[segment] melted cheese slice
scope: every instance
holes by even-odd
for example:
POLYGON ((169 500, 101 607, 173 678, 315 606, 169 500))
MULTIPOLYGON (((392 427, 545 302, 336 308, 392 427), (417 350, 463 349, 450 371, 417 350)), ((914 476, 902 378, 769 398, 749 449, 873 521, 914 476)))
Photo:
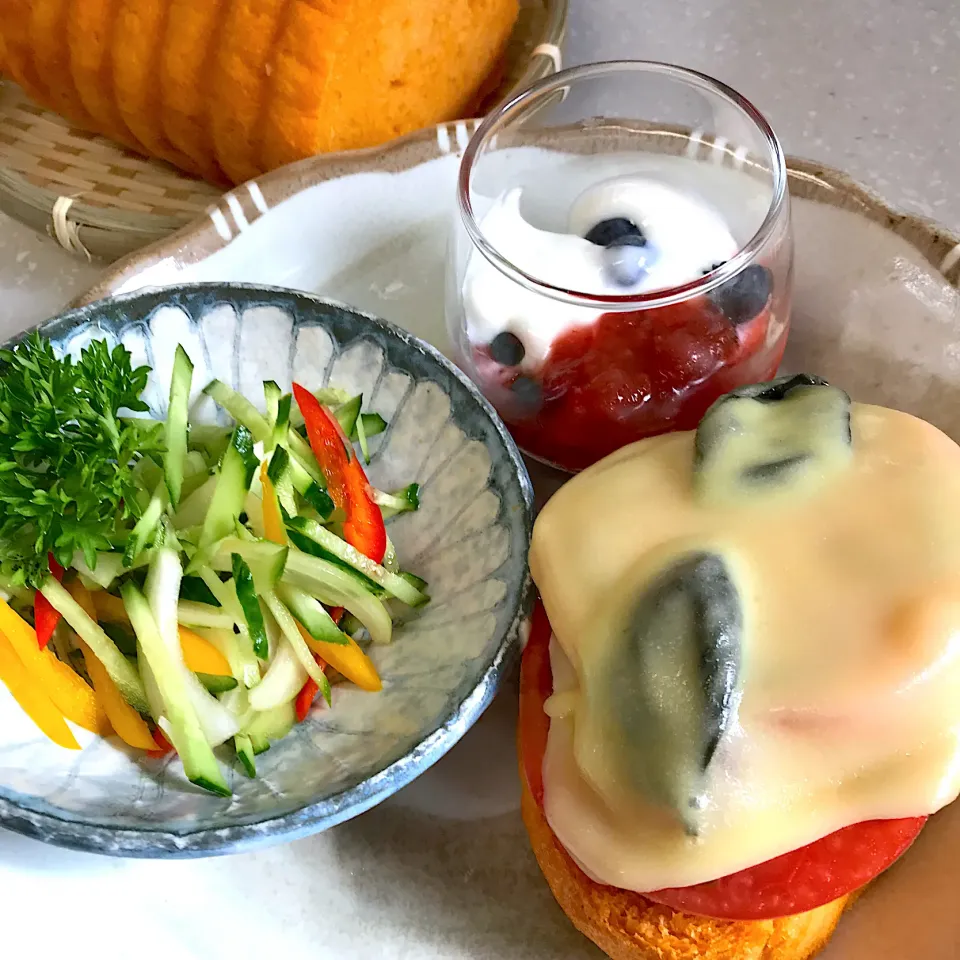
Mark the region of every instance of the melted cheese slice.
POLYGON ((552 718, 544 764, 545 814, 557 837, 589 876, 597 881, 640 892, 707 881, 750 867, 862 820, 931 814, 960 793, 960 447, 928 423, 899 412, 854 403, 851 418, 854 457, 846 468, 808 496, 763 498, 715 507, 693 497, 693 433, 677 433, 633 444, 574 478, 548 502, 535 525, 530 562, 555 635, 551 644, 555 692, 546 707, 552 718), (673 813, 630 789, 614 763, 615 747, 590 708, 604 692, 593 685, 598 665, 617 653, 615 622, 634 606, 638 590, 671 559, 698 548, 719 552, 737 573, 745 621, 738 719, 724 736, 710 765, 701 833, 691 838, 673 813))

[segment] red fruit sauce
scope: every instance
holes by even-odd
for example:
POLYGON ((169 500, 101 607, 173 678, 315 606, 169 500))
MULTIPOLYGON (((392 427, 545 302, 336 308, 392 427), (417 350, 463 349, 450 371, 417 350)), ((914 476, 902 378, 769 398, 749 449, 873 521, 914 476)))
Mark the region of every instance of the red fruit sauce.
POLYGON ((475 356, 481 376, 499 381, 490 396, 521 448, 536 457, 571 471, 582 469, 628 443, 669 431, 694 429, 713 400, 737 387, 770 379, 779 367, 787 337, 786 322, 772 343, 767 343, 770 305, 750 321, 735 326, 710 301, 700 298, 665 307, 635 312, 602 314, 591 326, 574 328, 555 340, 543 366, 533 373, 495 366, 488 356, 475 356), (531 377, 539 386, 539 399, 530 403, 527 411, 507 398, 519 376, 531 377))

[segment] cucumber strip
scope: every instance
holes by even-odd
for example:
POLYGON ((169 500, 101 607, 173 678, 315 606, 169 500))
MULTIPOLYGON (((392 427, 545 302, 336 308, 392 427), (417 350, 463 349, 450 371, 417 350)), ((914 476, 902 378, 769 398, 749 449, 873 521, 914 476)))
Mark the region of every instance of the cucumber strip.
POLYGON ((232 580, 225 583, 220 580, 211 568, 204 566, 198 571, 201 578, 218 600, 230 619, 230 629, 236 626, 240 633, 236 643, 237 655, 241 662, 241 680, 246 688, 252 687, 260 682, 260 669, 258 659, 254 653, 245 618, 232 580))
POLYGON ((217 476, 209 476, 197 489, 186 495, 172 519, 174 527, 179 530, 202 525, 212 502, 217 486, 217 476))
POLYGON ((205 484, 210 477, 209 467, 202 454, 195 450, 191 450, 187 454, 184 465, 184 475, 181 490, 181 500, 184 500, 205 484))
POLYGON ((214 379, 203 389, 203 393, 209 396, 236 421, 250 431, 258 442, 263 442, 270 433, 270 424, 250 401, 221 381, 214 379))
POLYGON ((275 467, 273 458, 267 474, 277 489, 279 498, 282 492, 285 498, 280 501, 288 511, 292 513, 291 507, 295 509, 295 503, 287 488, 292 487, 312 505, 324 519, 335 509, 333 502, 326 490, 325 486, 317 482, 301 465, 297 460, 291 458, 285 446, 278 444, 275 449, 275 454, 283 451, 275 467))
POLYGON ((178 622, 186 626, 219 629, 232 629, 234 625, 234 618, 221 607, 214 607, 208 604, 189 600, 181 600, 177 607, 177 614, 178 622))
POLYGON ((208 692, 215 695, 223 693, 238 687, 238 682, 236 678, 232 676, 226 676, 201 673, 197 673, 196 677, 208 692))
POLYGON ((251 570, 243 558, 238 553, 232 553, 231 559, 234 584, 237 596, 247 627, 253 650, 257 657, 263 660, 268 658, 268 641, 262 612, 259 604, 251 570))
POLYGON ((276 620, 284 636, 288 641, 301 665, 306 672, 315 682, 329 705, 331 696, 329 681, 314 659, 313 655, 302 636, 293 617, 281 601, 276 593, 271 590, 264 595, 264 600, 269 610, 276 620))
POLYGON ((256 753, 264 752, 269 746, 269 741, 282 739, 289 734, 296 721, 295 708, 293 700, 266 711, 256 713, 244 730, 244 734, 250 737, 256 753))
POLYGON ((339 629, 328 612, 321 603, 304 591, 286 584, 281 584, 277 592, 293 615, 316 641, 327 644, 345 645, 349 643, 348 639, 339 629))
POLYGON ((156 679, 142 648, 138 641, 137 648, 137 663, 139 672, 142 679, 149 707, 149 713, 159 725, 166 715, 166 709, 156 679))
POLYGON ((265 401, 266 419, 270 427, 268 434, 262 442, 266 443, 272 435, 273 430, 278 418, 279 402, 282 395, 282 391, 276 381, 263 381, 263 389, 265 401))
POLYGON ((392 637, 392 621, 383 603, 360 584, 353 573, 327 561, 305 554, 297 550, 291 550, 284 573, 283 581, 304 590, 328 605, 342 606, 361 621, 375 643, 388 644, 392 637))
POLYGON ((129 569, 133 569, 147 565, 152 558, 153 554, 152 550, 145 550, 129 568, 124 566, 124 554, 112 552, 97 552, 96 557, 96 564, 94 568, 89 567, 82 552, 78 551, 74 553, 72 565, 81 575, 103 589, 108 589, 117 578, 129 569))
MULTIPOLYGON (((297 514, 292 464, 288 452, 284 446, 278 444, 272 455, 267 470, 267 475, 273 486, 279 503, 286 512, 292 516, 297 514)), ((311 486, 316 486, 313 481, 308 478, 307 489, 311 486)))
POLYGON ((307 679, 307 674, 291 644, 283 637, 277 649, 276 654, 260 684, 250 691, 248 699, 252 709, 259 711, 268 710, 295 699, 307 679))
POLYGON ((362 405, 362 393, 351 398, 336 408, 333 412, 333 416, 338 422, 345 436, 349 437, 355 432, 362 405))
POLYGON ((337 626, 344 634, 356 639, 356 635, 363 629, 363 625, 358 619, 348 612, 344 612, 337 626))
POLYGON ((359 435, 361 428, 368 439, 384 432, 388 425, 386 420, 378 414, 374 413, 368 414, 361 414, 357 421, 356 427, 353 432, 348 433, 348 437, 353 443, 360 439, 359 435))
POLYGON ((268 443, 264 442, 268 452, 272 450, 284 440, 288 432, 292 400, 292 394, 284 394, 279 400, 277 406, 277 410, 272 433, 268 443))
POLYGON ((380 586, 390 594, 411 607, 418 607, 428 603, 429 597, 403 576, 392 573, 366 556, 326 528, 312 520, 300 517, 290 519, 288 526, 305 535, 335 557, 361 573, 380 586))
POLYGON ((335 508, 335 504, 325 488, 320 487, 318 484, 312 482, 303 490, 297 488, 309 506, 312 507, 323 520, 328 520, 334 512, 335 508))
POLYGON ((419 507, 419 484, 411 483, 406 487, 394 493, 387 493, 375 489, 373 496, 374 502, 381 507, 381 513, 385 519, 401 513, 416 511, 419 507))
MULTIPOLYGON (((213 496, 205 518, 198 547, 201 554, 210 549, 216 542, 232 533, 244 506, 245 497, 251 485, 255 471, 259 463, 253 451, 254 443, 250 431, 241 425, 234 429, 229 446, 222 459, 213 496)), ((199 566, 196 557, 190 566, 199 566)))
POLYGON ((97 622, 93 620, 56 579, 48 576, 41 588, 41 592, 67 623, 84 641, 103 666, 128 703, 142 713, 147 713, 149 706, 142 682, 135 669, 97 622))
POLYGON ((232 430, 218 425, 204 424, 191 424, 188 441, 191 448, 202 452, 208 467, 218 463, 226 449, 232 430))
MULTIPOLYGON (((178 600, 182 570, 178 551, 168 547, 159 549, 148 573, 144 590, 153 619, 161 639, 167 648, 170 661, 180 675, 187 698, 196 715, 204 736, 211 747, 220 745, 238 732, 239 724, 226 708, 208 692, 198 678, 185 664, 180 640, 177 616, 178 600)), ((157 676, 156 664, 151 664, 157 676)))
POLYGON ((241 684, 219 695, 219 699, 223 706, 231 712, 238 720, 242 732, 256 714, 250 707, 246 688, 241 684))
POLYGON ((318 544, 315 540, 291 526, 287 526, 286 532, 289 540, 297 549, 304 553, 331 563, 345 571, 356 580, 357 585, 379 599, 387 598, 387 593, 385 589, 318 544))
POLYGON ((384 557, 382 562, 382 566, 391 573, 399 573, 400 571, 397 555, 394 543, 388 536, 387 541, 387 545, 384 557))
POLYGON ((99 625, 108 636, 116 645, 120 652, 127 658, 135 658, 137 654, 136 637, 124 624, 105 622, 99 625))
MULTIPOLYGON (((237 554, 249 564, 258 582, 262 579, 268 589, 282 577, 290 552, 287 546, 265 540, 245 539, 235 536, 223 539, 218 545, 213 557, 214 567, 221 570, 232 570, 232 554, 237 554)), ((205 582, 209 582, 205 576, 205 582)))
POLYGON ((312 392, 320 404, 331 408, 335 408, 342 405, 351 399, 351 395, 345 389, 334 387, 324 387, 312 392))
POLYGON ((209 473, 205 470, 184 477, 181 489, 181 499, 185 500, 202 487, 210 478, 209 473))
MULTIPOLYGON (((240 424, 250 431, 257 442, 266 443, 272 434, 272 426, 247 399, 219 380, 213 380, 203 391, 208 395, 240 424)), ((323 477, 318 467, 308 444, 293 429, 288 429, 285 440, 291 452, 300 463, 301 468, 319 483, 324 483, 323 477)))
MULTIPOLYGON (((319 403, 331 409, 335 409, 351 399, 351 395, 345 390, 338 388, 329 387, 311 391, 319 403)), ((305 436, 304 418, 298 407, 294 406, 291 411, 290 419, 291 427, 299 431, 305 436)))
POLYGON ((308 443, 292 429, 288 429, 286 436, 286 444, 302 472, 306 472, 315 482, 324 487, 326 486, 326 480, 320 469, 308 443))
POLYGON ((181 601, 192 601, 217 607, 221 605, 217 599, 200 577, 184 576, 181 581, 180 596, 181 601))
POLYGON ((357 419, 355 426, 361 452, 366 465, 370 465, 370 458, 369 449, 367 441, 367 437, 362 416, 357 419))
POLYGON ((231 792, 218 765, 212 749, 204 735, 198 718, 189 698, 183 676, 160 632, 145 598, 136 586, 128 581, 122 588, 123 600, 137 636, 143 658, 153 674, 164 709, 165 729, 182 761, 185 773, 190 781, 220 796, 230 796, 231 792))
POLYGON ((291 462, 286 448, 282 445, 278 445, 271 456, 267 471, 267 476, 275 486, 282 483, 287 476, 291 462))
POLYGON ((148 505, 135 525, 129 536, 126 548, 123 555, 123 566, 127 568, 131 567, 146 546, 148 541, 153 539, 168 501, 168 494, 165 482, 161 482, 155 490, 148 505))
POLYGON ((151 454, 141 458, 135 469, 135 481, 140 490, 147 493, 146 501, 149 501, 149 494, 157 485, 163 481, 164 475, 162 465, 153 460, 151 454))
MULTIPOLYGON (((196 631, 218 649, 228 662, 232 675, 239 685, 236 691, 245 695, 247 688, 255 686, 260 680, 259 666, 256 659, 234 631, 231 623, 230 629, 199 628, 196 631)), ((225 698, 229 696, 229 690, 222 700, 237 716, 242 717, 244 710, 250 709, 245 702, 242 710, 228 704, 225 698)))
POLYGON ((185 480, 199 474, 208 474, 209 466, 203 455, 198 450, 191 450, 185 455, 184 466, 184 478, 185 480))
POLYGON ((170 502, 174 508, 179 504, 184 476, 184 468, 188 445, 188 417, 189 399, 194 366, 182 345, 178 345, 175 354, 171 378, 167 416, 164 427, 165 431, 166 451, 164 458, 164 475, 170 502))
POLYGON ((254 751, 252 743, 249 737, 239 733, 234 739, 234 743, 237 756, 244 771, 249 778, 253 779, 257 776, 254 751))

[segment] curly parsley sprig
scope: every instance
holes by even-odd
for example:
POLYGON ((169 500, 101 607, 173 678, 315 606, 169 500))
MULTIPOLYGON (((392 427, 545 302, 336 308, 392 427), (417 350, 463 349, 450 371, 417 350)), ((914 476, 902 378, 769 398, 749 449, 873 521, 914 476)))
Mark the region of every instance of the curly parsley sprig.
POLYGON ((161 429, 143 430, 124 422, 119 411, 144 412, 148 408, 140 398, 146 385, 149 367, 132 368, 130 353, 119 344, 111 351, 105 341, 91 341, 75 364, 70 357, 58 359, 49 343, 35 333, 10 351, 0 351, 0 572, 13 581, 38 587, 48 572, 48 551, 64 566, 71 566, 74 553, 81 550, 89 567, 96 564, 96 551, 112 549, 112 536, 140 511, 134 468, 143 456, 163 449, 161 429))

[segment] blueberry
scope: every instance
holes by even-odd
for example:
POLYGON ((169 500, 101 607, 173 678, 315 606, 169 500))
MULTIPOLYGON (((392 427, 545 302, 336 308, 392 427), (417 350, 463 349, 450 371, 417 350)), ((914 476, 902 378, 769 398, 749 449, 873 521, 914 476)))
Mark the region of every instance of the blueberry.
POLYGON ((642 240, 634 235, 628 235, 617 239, 608 244, 603 252, 605 270, 612 281, 619 286, 632 287, 639 283, 647 271, 653 259, 653 249, 642 240))
POLYGON ((627 237, 633 238, 630 242, 637 246, 645 246, 647 240, 642 230, 631 220, 621 217, 617 217, 600 221, 585 235, 585 239, 594 244, 606 247, 627 237))
POLYGON ((516 335, 510 332, 504 331, 495 336, 489 345, 490 355, 495 362, 505 366, 517 366, 524 360, 525 350, 522 342, 516 335))
POLYGON ((519 376, 512 382, 511 389, 516 399, 523 406, 532 410, 540 405, 542 397, 542 391, 539 383, 531 378, 526 376, 519 376))
POLYGON ((770 297, 773 289, 773 276, 767 268, 757 264, 749 266, 727 283, 709 294, 716 307, 736 326, 751 321, 762 312, 770 297))

